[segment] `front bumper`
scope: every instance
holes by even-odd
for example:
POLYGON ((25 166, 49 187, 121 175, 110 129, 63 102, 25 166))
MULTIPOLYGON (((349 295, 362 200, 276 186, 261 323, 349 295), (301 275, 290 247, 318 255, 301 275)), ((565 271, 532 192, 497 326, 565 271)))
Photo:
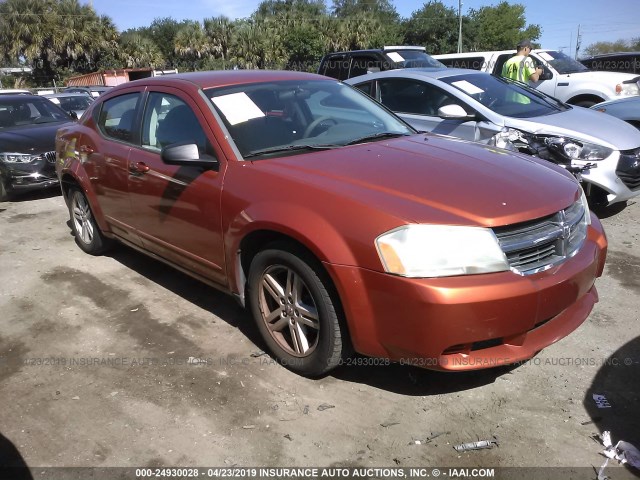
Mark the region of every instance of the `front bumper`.
POLYGON ((583 181, 597 186, 606 191, 608 204, 623 202, 640 195, 640 168, 638 165, 640 148, 633 151, 626 151, 622 152, 616 151, 606 159, 594 162, 572 161, 576 165, 584 165, 589 163, 593 163, 597 166, 581 174, 583 181))
POLYGON ((55 187, 59 185, 59 180, 56 174, 54 162, 48 160, 45 154, 42 158, 32 163, 17 165, 10 165, 4 164, 0 166, 0 172, 8 192, 13 193, 19 193, 55 187))
POLYGON ((542 349, 566 336, 584 322, 598 299, 594 281, 603 272, 607 243, 600 221, 594 216, 585 244, 575 256, 547 271, 528 276, 521 276, 511 272, 432 279, 410 279, 349 266, 326 265, 336 281, 343 304, 355 349, 362 354, 387 358, 404 363, 439 370, 472 370, 514 363, 531 358, 542 349))

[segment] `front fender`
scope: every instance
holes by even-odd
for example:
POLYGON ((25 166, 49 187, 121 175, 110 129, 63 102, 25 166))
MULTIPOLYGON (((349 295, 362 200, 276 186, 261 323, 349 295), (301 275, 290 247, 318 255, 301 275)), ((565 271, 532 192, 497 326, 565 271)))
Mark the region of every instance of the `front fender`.
MULTIPOLYGON (((246 209, 238 212, 230 222, 225 230, 225 238, 230 240, 225 242, 225 256, 229 271, 230 286, 232 291, 238 293, 242 292, 244 286, 239 283, 243 277, 239 270, 240 266, 235 260, 243 239, 253 232, 264 231, 276 233, 293 239, 311 251, 321 262, 348 265, 357 265, 355 253, 341 232, 325 218, 317 212, 303 206, 279 201, 266 201, 256 204, 248 205, 246 209)), ((373 254, 374 248, 372 243, 371 248, 373 254)))

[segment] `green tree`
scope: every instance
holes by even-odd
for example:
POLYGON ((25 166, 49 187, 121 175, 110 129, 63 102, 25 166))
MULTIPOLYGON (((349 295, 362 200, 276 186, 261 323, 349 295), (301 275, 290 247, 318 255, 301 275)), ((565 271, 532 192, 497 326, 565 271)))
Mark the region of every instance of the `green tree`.
POLYGON ((541 30, 539 25, 526 25, 525 6, 520 4, 510 4, 503 0, 498 5, 482 7, 477 10, 472 10, 468 13, 471 20, 470 29, 473 35, 471 50, 492 50, 515 49, 518 42, 525 37, 535 42, 540 36, 541 30))
POLYGON ((125 32, 120 37, 118 56, 121 60, 123 67, 132 68, 146 67, 157 68, 164 66, 165 60, 158 46, 149 38, 137 32, 125 32))
POLYGON ((636 51, 640 50, 640 37, 630 39, 622 39, 612 42, 603 41, 594 43, 585 48, 584 52, 586 56, 589 56, 607 53, 619 52, 636 51))
MULTIPOLYGON (((449 53, 457 51, 459 24, 458 13, 456 9, 446 6, 441 0, 433 0, 424 4, 422 8, 412 13, 411 17, 403 22, 404 43, 408 45, 418 45, 426 47, 428 53, 433 54, 449 53)), ((468 39, 465 43, 463 36, 463 45, 469 46, 468 39)), ((465 18, 465 22, 467 25, 469 20, 465 18)))
POLYGON ((224 61, 228 60, 230 55, 230 49, 233 39, 234 32, 237 24, 224 16, 219 16, 210 18, 204 20, 204 29, 209 41, 211 52, 214 56, 214 58, 218 58, 224 61))
POLYGON ((0 4, 0 44, 4 45, 3 54, 6 61, 21 62, 31 65, 35 71, 33 75, 36 85, 51 85, 52 81, 60 80, 71 72, 83 73, 94 70, 99 59, 117 48, 118 33, 110 18, 105 16, 99 17, 91 7, 79 4, 78 0, 6 0, 0 4))

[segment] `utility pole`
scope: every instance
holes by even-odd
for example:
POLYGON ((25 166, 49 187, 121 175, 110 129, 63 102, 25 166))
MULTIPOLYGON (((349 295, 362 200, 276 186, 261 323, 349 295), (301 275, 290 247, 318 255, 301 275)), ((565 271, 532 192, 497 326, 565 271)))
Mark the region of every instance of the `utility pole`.
POLYGON ((577 61, 579 51, 580 49, 581 43, 580 24, 578 26, 577 38, 576 41, 575 58, 577 61))
POLYGON ((461 14, 462 0, 459 0, 459 12, 458 10, 459 18, 459 27, 458 48, 458 52, 456 53, 462 53, 462 18, 461 14))

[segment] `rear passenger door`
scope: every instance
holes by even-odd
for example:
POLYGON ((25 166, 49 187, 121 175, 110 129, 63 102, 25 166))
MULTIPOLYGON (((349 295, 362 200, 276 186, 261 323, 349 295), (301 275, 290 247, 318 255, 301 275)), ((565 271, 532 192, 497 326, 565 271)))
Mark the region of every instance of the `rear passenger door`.
POLYGON ((124 239, 136 244, 140 243, 132 224, 133 217, 128 192, 128 163, 131 150, 138 140, 135 126, 140 108, 142 94, 136 89, 106 100, 98 111, 94 112, 98 134, 83 135, 76 145, 85 165, 85 169, 92 180, 99 205, 113 232, 124 239))

